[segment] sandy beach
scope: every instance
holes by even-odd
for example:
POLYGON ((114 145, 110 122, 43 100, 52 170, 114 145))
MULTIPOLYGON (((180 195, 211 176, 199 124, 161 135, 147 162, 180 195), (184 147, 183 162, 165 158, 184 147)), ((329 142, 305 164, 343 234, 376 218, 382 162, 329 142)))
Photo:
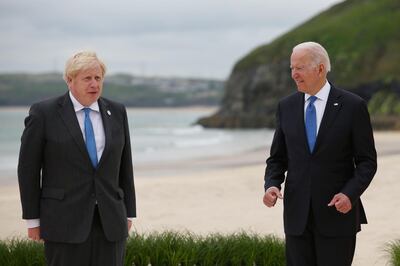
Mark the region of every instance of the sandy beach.
MULTIPOLYGON (((233 233, 242 230, 264 234, 273 234, 283 238, 282 202, 278 203, 276 207, 269 209, 262 204, 263 188, 263 179, 267 150, 260 148, 243 153, 216 157, 207 157, 197 160, 151 164, 135 164, 135 177, 137 196, 138 217, 134 222, 135 231, 142 232, 169 230, 187 230, 199 234, 205 234, 213 232, 233 233)), ((378 265, 386 265, 389 256, 384 252, 385 244, 396 239, 400 239, 400 212, 398 208, 400 204, 400 198, 397 194, 400 190, 400 132, 375 132, 375 138, 378 155, 378 171, 368 190, 363 194, 362 198, 369 223, 362 228, 362 232, 358 235, 356 252, 353 265, 359 266, 378 265)), ((0 189, 0 238, 4 239, 16 236, 26 236, 25 224, 21 219, 21 210, 16 180, 14 184, 2 185, 0 189)))

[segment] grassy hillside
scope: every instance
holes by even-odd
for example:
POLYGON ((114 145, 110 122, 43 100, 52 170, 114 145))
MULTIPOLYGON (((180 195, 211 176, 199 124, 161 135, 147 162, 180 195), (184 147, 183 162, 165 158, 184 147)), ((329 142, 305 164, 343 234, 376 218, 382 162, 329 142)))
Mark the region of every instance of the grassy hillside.
POLYGON ((338 4, 301 25, 267 45, 261 46, 239 61, 234 67, 234 71, 241 71, 249 68, 253 68, 261 64, 287 62, 289 68, 289 55, 293 46, 298 43, 311 40, 321 43, 329 52, 332 63, 332 73, 330 77, 338 83, 351 87, 364 83, 383 79, 387 82, 400 76, 400 28, 400 0, 348 0, 338 4))
POLYGON ((236 63, 227 82, 221 108, 213 115, 201 119, 197 122, 206 127, 247 128, 275 127, 275 112, 278 101, 296 90, 290 71, 290 55, 294 46, 304 41, 314 41, 322 44, 327 50, 330 56, 332 67, 331 71, 328 75, 328 79, 338 87, 352 91, 368 101, 374 128, 379 129, 400 129, 400 18, 400 0, 347 0, 333 6, 327 10, 317 15, 266 45, 261 46, 255 49, 236 63))

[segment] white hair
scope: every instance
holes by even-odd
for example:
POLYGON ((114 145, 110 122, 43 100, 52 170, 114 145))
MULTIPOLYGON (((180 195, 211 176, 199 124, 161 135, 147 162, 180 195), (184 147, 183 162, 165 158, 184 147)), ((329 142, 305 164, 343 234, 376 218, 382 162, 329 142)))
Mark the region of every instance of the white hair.
POLYGON ((297 45, 293 48, 293 52, 295 52, 295 50, 307 50, 309 53, 310 57, 312 61, 315 65, 322 64, 325 66, 326 72, 328 72, 331 70, 331 66, 329 56, 326 50, 323 46, 318 43, 314 42, 304 42, 297 45))

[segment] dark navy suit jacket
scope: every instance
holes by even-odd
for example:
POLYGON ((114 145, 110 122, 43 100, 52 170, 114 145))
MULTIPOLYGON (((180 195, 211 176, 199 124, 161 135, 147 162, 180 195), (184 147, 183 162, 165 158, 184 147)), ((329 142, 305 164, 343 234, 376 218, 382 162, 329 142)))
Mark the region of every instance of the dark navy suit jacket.
POLYGON ((18 174, 23 214, 23 219, 40 219, 41 237, 45 240, 58 242, 75 243, 84 242, 90 231, 95 207, 97 203, 105 235, 109 241, 116 241, 127 237, 127 217, 136 217, 134 181, 133 176, 133 169, 130 140, 126 111, 123 105, 101 98, 98 101, 105 132, 105 147, 97 168, 93 168, 88 155, 80 127, 69 94, 34 104, 29 111, 29 115, 25 120, 25 129, 22 136, 18 168, 18 174))
POLYGON ((365 101, 350 92, 338 89, 332 85, 318 133, 314 151, 310 153, 305 132, 304 117, 304 93, 297 92, 280 101, 277 110, 277 125, 270 152, 265 173, 265 190, 274 185, 281 190, 281 184, 285 181, 284 198, 284 225, 285 233, 291 235, 299 235, 304 232, 311 207, 313 214, 316 228, 322 235, 335 237, 355 235, 360 229, 360 224, 367 222, 366 217, 360 197, 370 183, 377 169, 376 153, 370 119, 365 101), (339 213, 335 208, 327 206, 335 194, 342 192, 348 196, 353 204, 350 212, 346 214, 339 213))

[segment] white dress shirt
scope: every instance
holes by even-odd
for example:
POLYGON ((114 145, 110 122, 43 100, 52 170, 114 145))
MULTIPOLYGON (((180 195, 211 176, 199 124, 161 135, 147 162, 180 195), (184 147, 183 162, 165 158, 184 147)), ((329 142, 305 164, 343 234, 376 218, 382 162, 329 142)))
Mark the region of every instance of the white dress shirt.
MULTIPOLYGON (((327 102, 330 91, 331 88, 329 83, 326 80, 325 84, 315 96, 317 97, 317 98, 314 103, 315 109, 316 109, 317 129, 317 135, 319 130, 319 129, 324 112, 327 102)), ((304 119, 306 119, 306 109, 309 103, 309 98, 312 96, 309 94, 305 94, 304 115, 304 119)))

